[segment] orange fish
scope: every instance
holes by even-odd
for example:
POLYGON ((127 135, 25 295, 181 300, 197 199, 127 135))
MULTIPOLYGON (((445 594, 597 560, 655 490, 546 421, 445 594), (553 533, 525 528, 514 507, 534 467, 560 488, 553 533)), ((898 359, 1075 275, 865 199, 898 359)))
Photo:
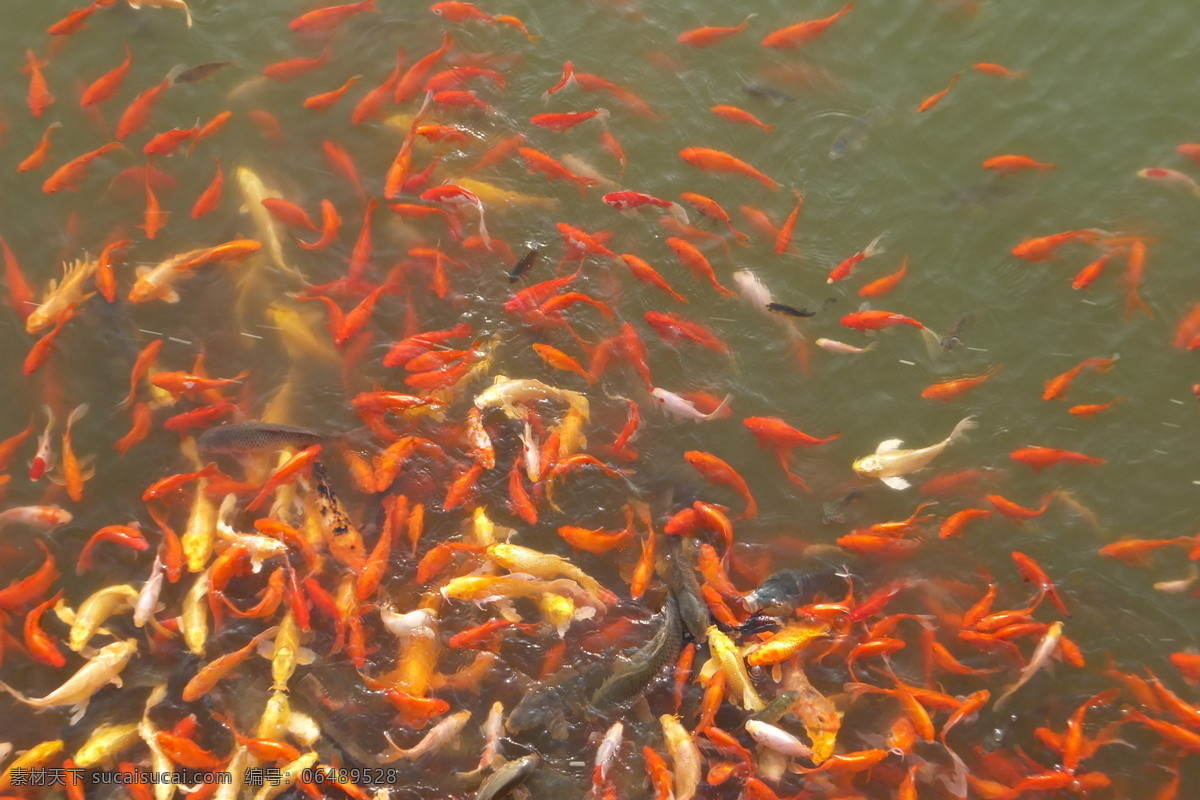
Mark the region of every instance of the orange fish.
POLYGON ((999 77, 1006 77, 1018 79, 1023 79, 1026 75, 1026 71, 1014 71, 1000 65, 992 63, 982 62, 973 65, 973 69, 982 74, 999 77))
POLYGON ((165 226, 167 219, 167 213, 162 210, 157 198, 149 182, 145 184, 146 205, 143 225, 136 226, 143 229, 148 239, 154 239, 159 231, 165 226))
POLYGON ((710 108, 713 113, 722 118, 735 123, 753 125, 769 133, 773 133, 774 125, 764 123, 751 113, 743 109, 734 106, 726 105, 717 105, 710 108))
POLYGON ((990 517, 993 512, 989 509, 970 508, 957 512, 944 520, 939 530, 939 538, 953 538, 960 537, 966 525, 973 520, 990 517))
POLYGON ((143 154, 151 156, 169 156, 184 143, 195 138, 200 132, 199 126, 187 129, 175 128, 156 135, 149 140, 143 147, 143 154))
POLYGON ((322 8, 302 14, 291 21, 289 27, 293 32, 304 33, 332 30, 349 18, 360 13, 369 12, 378 12, 374 5, 377 0, 362 0, 360 2, 322 8))
POLYGON ((34 117, 40 117, 48 107, 54 103, 55 99, 49 90, 44 77, 41 72, 41 68, 47 66, 49 62, 38 60, 32 50, 27 50, 27 63, 21 70, 30 75, 30 82, 27 99, 30 110, 34 117))
POLYGON ((295 480, 298 475, 310 467, 316 460, 322 450, 322 445, 318 444, 309 447, 295 454, 281 466, 266 480, 257 496, 246 506, 246 510, 251 512, 257 509, 278 487, 295 480))
POLYGON ((558 349, 544 343, 534 343, 532 347, 538 355, 548 364, 556 369, 573 372, 581 376, 590 384, 595 382, 595 377, 589 372, 575 359, 558 349))
POLYGON ((158 100, 162 93, 172 85, 171 77, 167 76, 160 83, 138 94, 122 114, 116 130, 116 139, 123 139, 135 132, 145 125, 152 107, 158 100))
POLYGON ((1072 406, 1067 412, 1075 416, 1090 416, 1110 410, 1119 403, 1123 402, 1124 398, 1119 397, 1107 403, 1099 404, 1084 404, 1072 406))
POLYGON ((917 109, 919 113, 926 112, 934 107, 951 91, 962 74, 961 70, 953 76, 946 88, 928 97, 921 102, 917 109))
POLYGON ((44 166, 48 156, 51 140, 51 133, 62 126, 61 122, 55 121, 46 128, 39 143, 31 153, 17 167, 17 172, 23 172, 36 170, 44 166))
POLYGON ((840 321, 843 326, 862 331, 879 330, 903 324, 922 329, 927 327, 913 318, 901 314, 880 310, 866 310, 845 315, 840 321))
POLYGON ((216 160, 216 172, 212 180, 196 201, 191 211, 192 219, 198 219, 216 209, 220 205, 223 188, 223 173, 219 160, 216 160))
POLYGON ((1096 373, 1104 373, 1111 369, 1120 356, 1115 356, 1110 358, 1094 357, 1086 359, 1071 369, 1046 381, 1042 396, 1043 400, 1064 399, 1074 379, 1085 369, 1089 369, 1096 373))
POLYGON ((94 0, 89 5, 72 11, 65 17, 47 28, 47 34, 58 36, 68 36, 73 34, 84 27, 85 21, 94 13, 101 8, 111 6, 115 0, 94 0))
POLYGON ((990 502, 995 509, 1009 519, 1020 520, 1025 520, 1040 516, 1047 510, 1049 503, 1056 493, 1052 492, 1044 497, 1040 508, 1035 509, 1024 507, 1000 495, 992 494, 986 495, 986 499, 990 502))
POLYGON ((684 149, 679 152, 680 158, 690 165, 709 172, 727 173, 736 174, 752 178, 772 190, 778 190, 781 185, 747 163, 723 151, 706 148, 693 147, 684 149))
POLYGON ((827 275, 827 283, 833 283, 849 277, 851 271, 857 264, 866 259, 883 252, 880 243, 885 234, 881 234, 868 244, 866 248, 841 262, 827 275))
POLYGON ((1013 255, 1024 260, 1035 262, 1042 262, 1056 257, 1058 248, 1069 242, 1078 240, 1087 243, 1095 241, 1103 233, 1095 229, 1080 229, 1032 239, 1026 239, 1012 249, 1013 255))
POLYGON ((563 132, 591 119, 597 118, 606 121, 610 115, 607 109, 597 109, 592 111, 536 114, 529 119, 531 123, 555 132, 563 132))
POLYGON ((1145 269, 1145 243, 1143 239, 1137 237, 1131 245, 1127 257, 1127 264, 1125 276, 1126 299, 1125 318, 1129 319, 1139 309, 1145 312, 1147 316, 1153 317, 1153 314, 1137 292, 1138 287, 1145 269))
POLYGON ((361 79, 362 75, 356 75, 351 77, 340 87, 334 90, 311 96, 303 101, 303 107, 314 110, 325 110, 329 108, 345 95, 353 85, 354 85, 361 79))
POLYGON ((702 48, 711 46, 743 31, 748 27, 749 22, 755 15, 750 13, 744 21, 737 26, 731 27, 723 27, 707 26, 686 31, 677 36, 677 43, 693 47, 702 48))
POLYGON ((908 266, 908 258, 906 254, 900 268, 895 272, 864 285, 858 293, 861 297, 875 297, 882 296, 892 291, 906 274, 908 266))
POLYGON ((1109 260, 1117 254, 1118 250, 1112 250, 1087 265, 1076 275, 1071 285, 1073 289, 1078 290, 1084 289, 1091 285, 1099 276, 1102 272, 1109 260))
POLYGON ((687 298, 676 292, 658 272, 648 263, 639 257, 629 254, 621 254, 621 259, 631 271, 636 279, 645 284, 653 286, 665 292, 678 302, 687 303, 687 298))
MULTIPOLYGON (((796 199, 796 205, 776 234, 774 249, 776 254, 783 254, 790 245, 795 225, 803 205, 803 196, 793 188, 796 199)), ((743 214, 747 211, 747 207, 742 206, 743 214)), ((769 228, 769 221, 766 227, 769 228)))
POLYGON ((733 353, 731 348, 720 338, 703 326, 672 313, 648 311, 644 315, 645 320, 659 335, 666 342, 675 344, 682 340, 692 341, 716 352, 727 354, 733 353))
POLYGON ((951 380, 931 385, 925 388, 921 393, 921 398, 945 401, 950 400, 987 380, 1002 368, 1002 365, 997 365, 990 370, 979 376, 951 380))
POLYGON ((536 149, 525 147, 519 147, 518 152, 530 173, 542 173, 550 180, 562 180, 573 183, 580 188, 581 194, 586 194, 586 188, 600 184, 597 179, 585 176, 577 175, 556 159, 536 149))
POLYGON ((690 192, 680 193, 680 198, 696 209, 701 215, 724 224, 737 241, 744 246, 749 243, 749 236, 735 228, 729 215, 715 200, 699 194, 690 192))
POLYGON ((81 96, 80 105, 86 108, 109 100, 119 89, 131 67, 131 52, 126 42, 125 47, 126 56, 123 63, 114 68, 90 84, 81 96))
POLYGON ((1056 164, 1041 162, 1024 155, 1009 155, 1005 154, 989 158, 982 162, 983 167, 1001 174, 1010 174, 1021 171, 1033 169, 1042 171, 1046 171, 1056 168, 1056 164))
POLYGON ((851 11, 854 7, 854 2, 848 2, 837 12, 829 17, 813 20, 804 21, 775 31, 765 36, 761 43, 764 47, 780 49, 794 49, 806 44, 820 37, 836 22, 851 11))
POLYGON ((394 103, 402 103, 414 97, 417 93, 435 64, 453 48, 453 41, 448 32, 444 32, 441 47, 424 56, 413 64, 397 82, 392 98, 394 103))
POLYGON ((1063 463, 1074 463, 1100 465, 1105 463, 1105 459, 1088 456, 1079 452, 1043 447, 1029 447, 1016 450, 1009 454, 1011 459, 1029 466, 1036 472, 1040 472, 1045 469, 1063 463))
POLYGON ((692 271, 699 278, 708 280, 713 287, 722 294, 729 297, 736 297, 736 293, 720 284, 711 265, 700 250, 684 239, 676 237, 669 237, 666 241, 668 245, 676 255, 681 265, 692 271))
POLYGON ((283 81, 295 79, 323 65, 329 60, 331 54, 328 48, 319 57, 311 58, 300 57, 270 64, 263 68, 262 74, 270 79, 283 81))
POLYGON ((707 483, 728 486, 740 495, 746 502, 746 509, 743 514, 744 519, 755 519, 757 515, 757 505, 744 479, 727 462, 707 452, 691 450, 684 453, 684 459, 699 472, 707 483))
POLYGON ((62 166, 51 175, 43 184, 42 191, 47 194, 52 194, 64 189, 75 191, 79 189, 79 184, 86 176, 89 165, 109 152, 123 146, 118 142, 111 142, 94 150, 79 156, 62 166))
POLYGON ((115 251, 123 249, 131 245, 133 241, 126 239, 112 242, 106 246, 99 256, 97 269, 95 275, 95 281, 97 288, 106 301, 110 303, 115 302, 117 285, 112 263, 113 255, 115 251))

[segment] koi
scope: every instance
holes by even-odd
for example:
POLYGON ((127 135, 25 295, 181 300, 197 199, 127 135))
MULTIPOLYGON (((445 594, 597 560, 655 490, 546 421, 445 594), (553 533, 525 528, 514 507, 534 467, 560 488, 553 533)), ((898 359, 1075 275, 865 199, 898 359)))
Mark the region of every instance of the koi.
POLYGON ((1029 681, 1049 660, 1059 649, 1062 638, 1063 625, 1061 621, 1057 621, 1051 624, 1039 642, 1029 660, 1028 664, 1022 669, 1016 682, 1008 687, 992 706, 997 712, 1010 696, 1029 681))
POLYGON ((880 443, 874 454, 863 457, 855 461, 852 466, 855 472, 865 477, 876 477, 893 489, 901 490, 911 485, 902 476, 923 468, 944 451, 947 446, 957 440, 964 438, 966 431, 973 429, 976 425, 972 417, 966 417, 958 423, 947 438, 928 447, 914 450, 903 450, 898 447, 902 442, 897 439, 890 439, 880 443))
POLYGON ((1141 178, 1169 185, 1181 186, 1191 192, 1193 196, 1200 197, 1200 185, 1193 178, 1179 171, 1163 168, 1146 168, 1138 171, 1137 176, 1141 178))
POLYGON ((870 343, 867 347, 861 348, 842 342, 825 338, 818 338, 815 342, 816 345, 829 352, 844 354, 862 354, 874 348, 875 342, 870 343))

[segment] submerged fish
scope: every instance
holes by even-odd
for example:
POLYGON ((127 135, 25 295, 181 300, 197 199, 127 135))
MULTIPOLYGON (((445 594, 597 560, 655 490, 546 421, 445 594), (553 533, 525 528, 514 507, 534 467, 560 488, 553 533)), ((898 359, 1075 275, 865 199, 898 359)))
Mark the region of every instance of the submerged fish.
POLYGON ((322 442, 325 437, 312 430, 296 426, 255 421, 248 421, 209 428, 197 440, 198 449, 203 453, 214 454, 232 454, 237 455, 266 453, 288 448, 302 449, 322 442))
POLYGON ((846 586, 845 576, 831 570, 816 570, 786 569, 774 573, 768 577, 756 588, 743 597, 743 605, 752 614, 770 610, 780 610, 787 617, 798 607, 811 602, 818 592, 831 596, 846 586))
POLYGON ((620 656, 609 678, 591 695, 590 704, 592 710, 603 713, 617 709, 632 701, 643 692, 665 665, 673 662, 681 649, 682 635, 682 624, 678 604, 673 593, 669 592, 661 613, 662 622, 652 639, 628 657, 620 656))
POLYGON ((531 247, 529 251, 519 261, 508 274, 508 279, 510 283, 515 282, 535 265, 540 253, 540 247, 531 247))
POLYGON ((539 767, 540 757, 534 753, 511 761, 500 767, 483 781, 475 795, 473 800, 492 800, 502 797, 525 781, 539 767))
POLYGON ((972 417, 967 417, 960 421, 946 439, 924 448, 903 450, 898 449, 903 440, 895 439, 885 440, 879 444, 874 454, 857 459, 852 465, 855 472, 865 477, 877 478, 891 488, 901 490, 910 487, 909 482, 900 477, 916 471, 927 465, 935 458, 951 443, 964 437, 966 432, 977 426, 972 417))

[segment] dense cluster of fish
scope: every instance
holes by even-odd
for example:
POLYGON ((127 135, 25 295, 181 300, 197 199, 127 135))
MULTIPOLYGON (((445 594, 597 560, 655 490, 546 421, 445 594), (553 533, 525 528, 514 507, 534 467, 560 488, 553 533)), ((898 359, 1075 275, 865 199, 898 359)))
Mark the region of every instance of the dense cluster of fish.
MULTIPOLYGON (((1071 594, 1025 552, 954 581, 897 570, 900 562, 988 523, 1021 525, 1057 505, 1101 527, 1088 508, 1061 487, 1030 508, 1000 494, 1002 474, 985 466, 924 477, 907 519, 865 523, 803 553, 805 568, 780 569, 774 553, 745 539, 759 513, 754 490, 725 457, 695 448, 679 453, 680 479, 648 471, 635 445, 649 424, 700 432, 738 413, 739 395, 679 384, 668 359, 737 370, 735 348, 686 311, 690 295, 742 298, 788 343, 797 374, 814 358, 870 360, 871 344, 809 335, 832 330, 827 312, 782 303, 752 270, 731 268, 733 244, 762 259, 797 258, 793 240, 805 197, 741 156, 683 141, 677 155, 712 187, 750 187, 772 211, 743 205, 744 232, 717 199, 686 190, 672 200, 622 186, 653 165, 629 163, 612 125, 636 135, 657 113, 629 87, 566 62, 556 83, 531 90, 565 110, 518 119, 503 110, 534 85, 519 56, 540 38, 521 19, 452 0, 428 7, 445 22, 440 42, 407 37, 390 72, 327 80, 355 25, 374 25, 377 0, 307 10, 282 31, 310 54, 270 64, 216 62, 174 69, 150 87, 125 86, 134 51, 111 41, 120 64, 80 87, 78 103, 104 138, 82 155, 61 154, 58 113, 75 77, 55 71, 54 53, 87 35, 92 15, 136 12, 95 0, 50 27, 45 56, 27 51, 28 112, 52 119, 32 153, 17 160, 6 142, 4 169, 44 175, 42 194, 75 191, 70 231, 106 191, 88 172, 104 161, 138 161, 115 175, 108 192, 139 192, 145 213, 67 253, 63 276, 36 293, 5 243, 6 299, 30 336, 23 377, 45 404, 22 430, 0 431, 3 663, 2 795, 34 796, 30 770, 66 768, 68 798, 107 797, 94 775, 118 771, 135 800, 438 797, 752 798, 1135 797, 1127 775, 1109 776, 1111 754, 1134 747, 1162 766, 1151 782, 1159 800, 1177 797, 1185 758, 1200 752, 1200 709, 1180 686, 1200 684, 1200 654, 1173 653, 1176 675, 1122 671, 1071 635, 1071 594), (221 163, 169 217, 157 197, 183 191, 174 170, 240 117, 274 140, 283 126, 257 99, 270 94, 330 116, 316 151, 342 184, 334 197, 316 197, 294 176, 237 165, 229 192, 221 163), (82 353, 57 346, 85 324, 137 332, 126 396, 82 393, 63 377, 82 353), (172 128, 157 105, 163 95, 256 68, 261 74, 228 93, 229 108, 205 108, 198 90, 189 109, 208 121, 172 128), (1056 660, 1091 679, 1092 694, 1013 716, 1011 708, 1056 660), (561 237, 513 248, 484 222, 513 208, 539 208, 561 237), (652 232, 650 245, 604 229, 617 211, 652 232), (182 769, 229 776, 185 786, 140 776, 182 769), (160 477, 144 487, 119 477, 138 453, 160 477), (321 395, 329 422, 303 418, 299 396, 321 395), (350 127, 379 134, 357 151, 338 143, 350 127), (200 326, 184 321, 202 296, 210 310, 200 326), (564 150, 592 145, 603 168, 564 150), (584 221, 561 218, 578 192, 584 221), (255 785, 250 769, 270 768, 277 779, 255 785), (355 236, 343 234, 343 213, 359 223, 355 236)), ((771 454, 800 502, 826 501, 825 523, 843 524, 872 492, 903 491, 950 447, 961 453, 992 420, 948 417, 945 438, 914 450, 891 438, 843 470, 858 485, 838 500, 813 491, 795 451, 832 444, 840 433, 809 434, 778 416, 743 416, 738 432, 771 454)), ((1086 290, 1114 258, 1126 264, 1127 313, 1151 312, 1139 295, 1147 239, 1087 228, 1025 240, 1011 251, 1018 260, 1047 262, 1068 246, 1097 252, 1071 285, 1086 290)), ((862 306, 839 317, 846 336, 912 326, 932 354, 954 348, 967 320, 942 336, 907 314, 862 306)), ((795 51, 854 22, 852 1, 829 15, 762 32, 762 48, 795 51)), ((1198 537, 1112 540, 1099 553, 1137 565, 1170 548, 1200 560, 1198 537)), ((1076 380, 1100 384, 1118 357, 1099 354, 1046 381, 1043 400, 1065 400, 1076 380)), ((1009 457, 1034 471, 1105 461, 1073 450, 1028 445, 1009 457)), ((884 251, 882 234, 828 270, 827 285, 856 278, 884 251)), ((677 48, 711 48, 757 23, 682 31, 677 48)), ((999 372, 931 384, 921 397, 951 403, 999 372)), ((859 288, 859 297, 900 296, 907 263, 859 288)), ((774 127, 735 105, 712 106, 713 115, 769 137, 774 127)), ((982 165, 1000 174, 1055 168, 1026 156, 998 155, 982 165)), ((1200 348, 1200 305, 1178 328, 1176 347, 1200 348)), ((1022 80, 1023 73, 980 62, 979 79, 1022 80)), ((1109 412, 1119 396, 1070 407, 1076 417, 1109 412)), ((925 114, 945 99, 965 71, 914 108, 925 114)), ((1142 177, 1199 188, 1181 173, 1154 168, 1142 177)), ((191 12, 184 0, 126 1, 139 5, 191 12)), ((1163 592, 1193 591, 1191 577, 1159 584, 1163 592)))

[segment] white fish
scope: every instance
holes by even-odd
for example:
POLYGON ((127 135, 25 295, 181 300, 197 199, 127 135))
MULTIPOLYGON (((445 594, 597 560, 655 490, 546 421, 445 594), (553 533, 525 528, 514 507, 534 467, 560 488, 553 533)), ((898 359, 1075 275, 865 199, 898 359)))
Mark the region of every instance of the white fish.
POLYGON ((427 754, 441 749, 458 736, 471 716, 471 711, 461 711, 447 717, 434 726, 416 745, 407 749, 401 748, 395 744, 389 733, 385 732, 384 736, 390 746, 389 750, 376 757, 380 763, 392 763, 401 759, 417 760, 427 754))
POLYGON ((151 574, 140 591, 134 607, 133 619, 135 626, 140 628, 150 621, 154 613, 157 609, 159 597, 162 589, 165 575, 160 557, 157 554, 152 566, 151 574))
POLYGON ((82 717, 92 696, 111 682, 119 688, 123 685, 119 675, 138 648, 137 640, 129 639, 109 644, 100 650, 72 676, 52 692, 40 698, 27 697, 0 680, 0 688, 21 702, 35 708, 42 709, 57 706, 71 706, 74 712, 71 721, 72 726, 82 717))
POLYGON ((746 731, 757 743, 769 749, 791 757, 812 759, 813 751, 795 736, 776 726, 760 720, 749 719, 745 724, 746 731))
POLYGON ((732 395, 727 394, 720 404, 710 414, 703 414, 697 409, 694 404, 680 396, 667 390, 659 388, 652 388, 652 394, 665 411, 675 416, 696 422, 709 421, 717 417, 728 405, 732 395))
POLYGON ((436 616, 431 610, 424 608, 419 608, 407 613, 399 613, 389 606, 381 606, 380 611, 380 618, 387 630, 394 635, 400 637, 419 635, 427 635, 434 630, 433 625, 436 621, 436 616))
POLYGON ((770 317, 776 317, 766 307, 774 301, 770 291, 760 279, 748 270, 740 270, 732 274, 733 280, 743 298, 762 313, 770 317))
POLYGON ((617 721, 607 731, 597 750, 595 761, 595 769, 593 773, 593 786, 601 786, 607 779, 608 772, 621 747, 623 734, 623 725, 622 721, 617 721))
POLYGON ((959 422, 948 437, 940 442, 920 449, 904 450, 899 449, 902 439, 890 439, 880 443, 873 454, 857 459, 851 466, 860 476, 877 478, 891 488, 901 490, 909 487, 909 482, 900 477, 916 471, 926 466, 944 450, 950 443, 964 436, 966 431, 977 427, 972 417, 967 417, 959 422))
POLYGON ((857 347, 843 342, 826 338, 818 338, 815 342, 816 345, 829 352, 841 354, 859 354, 867 352, 875 347, 875 341, 864 348, 857 347))

